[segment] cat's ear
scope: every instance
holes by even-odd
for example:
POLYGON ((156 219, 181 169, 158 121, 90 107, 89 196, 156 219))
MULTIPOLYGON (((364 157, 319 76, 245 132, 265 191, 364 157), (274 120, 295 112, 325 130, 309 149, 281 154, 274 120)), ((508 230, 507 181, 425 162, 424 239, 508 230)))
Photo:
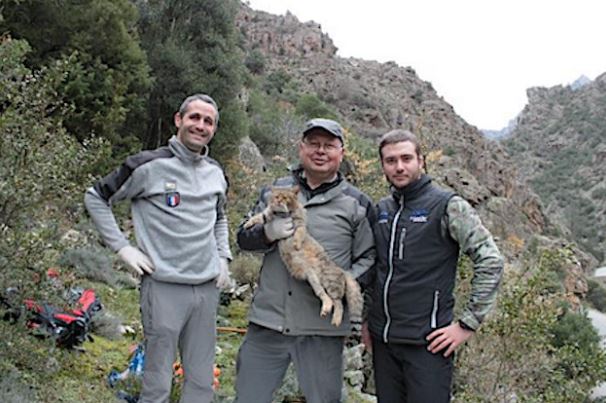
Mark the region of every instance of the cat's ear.
POLYGON ((298 185, 294 185, 296 186, 293 186, 292 190, 294 194, 298 194, 300 191, 300 187, 298 185))

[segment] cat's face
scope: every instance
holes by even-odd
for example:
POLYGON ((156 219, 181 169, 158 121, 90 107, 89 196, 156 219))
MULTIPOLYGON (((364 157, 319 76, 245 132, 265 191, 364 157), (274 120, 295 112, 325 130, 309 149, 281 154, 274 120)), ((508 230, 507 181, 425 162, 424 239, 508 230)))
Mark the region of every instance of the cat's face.
POLYGON ((271 208, 274 213, 289 213, 295 210, 297 206, 299 189, 297 186, 292 188, 272 188, 272 191, 270 199, 270 204, 271 208))

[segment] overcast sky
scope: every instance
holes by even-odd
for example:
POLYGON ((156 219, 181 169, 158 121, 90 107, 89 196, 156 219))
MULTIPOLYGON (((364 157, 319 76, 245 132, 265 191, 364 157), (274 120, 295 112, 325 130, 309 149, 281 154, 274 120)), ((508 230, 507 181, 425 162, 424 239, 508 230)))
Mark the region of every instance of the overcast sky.
POLYGON ((527 102, 526 89, 535 86, 549 87, 560 84, 569 84, 583 74, 592 79, 606 71, 606 0, 375 0, 369 1, 349 0, 249 0, 250 7, 282 15, 288 10, 303 22, 311 20, 318 22, 339 49, 338 56, 353 57, 383 62, 394 61, 401 66, 411 66, 422 80, 431 82, 438 93, 469 123, 483 129, 500 129, 519 113, 527 102))

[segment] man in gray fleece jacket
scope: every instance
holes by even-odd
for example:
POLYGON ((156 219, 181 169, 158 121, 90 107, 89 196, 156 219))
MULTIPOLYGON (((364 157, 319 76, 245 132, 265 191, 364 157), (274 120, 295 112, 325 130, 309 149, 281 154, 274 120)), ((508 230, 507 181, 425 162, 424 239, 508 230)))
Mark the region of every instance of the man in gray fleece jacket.
POLYGON ((228 225, 225 213, 227 182, 221 167, 208 156, 208 144, 215 134, 219 118, 217 105, 211 97, 197 93, 185 99, 174 118, 178 133, 170 139, 168 146, 130 156, 122 165, 86 191, 85 205, 104 241, 135 274, 142 275, 140 301, 146 349, 142 391, 139 402, 168 402, 172 378, 172 366, 178 348, 185 373, 181 402, 210 402, 213 397, 212 383, 215 348, 215 326, 219 289, 231 285, 227 263, 231 258, 228 239, 228 225), (118 226, 111 209, 115 202, 130 199, 137 246, 132 246, 118 226))
MULTIPOLYGON (((238 244, 243 250, 263 252, 263 260, 258 283, 249 313, 248 331, 239 352, 237 362, 236 403, 271 403, 274 393, 279 387, 289 364, 293 363, 302 390, 308 403, 336 403, 342 401, 343 361, 342 355, 345 336, 350 335, 352 326, 347 309, 342 325, 332 326, 330 316, 320 317, 321 304, 308 282, 294 279, 290 274, 281 258, 276 242, 294 234, 292 217, 278 217, 265 224, 259 224, 247 229, 241 226, 238 232, 238 244)), ((370 198, 344 179, 338 170, 344 155, 343 130, 337 122, 326 119, 312 119, 306 123, 299 146, 300 167, 293 170, 289 176, 277 179, 273 184, 278 187, 300 186, 299 199, 306 209, 307 230, 323 247, 334 262, 357 278, 365 273, 375 262, 375 250, 371 224, 374 211, 370 198)), ((248 218, 263 210, 270 199, 271 187, 263 188, 257 203, 249 213, 248 218)))

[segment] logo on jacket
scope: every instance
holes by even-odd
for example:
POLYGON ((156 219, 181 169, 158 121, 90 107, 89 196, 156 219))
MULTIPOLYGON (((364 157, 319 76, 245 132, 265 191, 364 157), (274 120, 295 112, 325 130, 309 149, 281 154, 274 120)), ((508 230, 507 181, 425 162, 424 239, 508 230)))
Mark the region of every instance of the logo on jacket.
POLYGON ((165 201, 167 206, 172 207, 177 207, 180 203, 180 195, 177 190, 177 186, 176 182, 165 182, 165 201))
POLYGON ((429 211, 425 209, 420 209, 418 210, 413 210, 409 216, 409 220, 414 223, 426 223, 428 220, 429 211))
POLYGON ((378 224, 383 224, 388 223, 389 219, 389 212, 387 211, 380 211, 378 215, 378 224))

